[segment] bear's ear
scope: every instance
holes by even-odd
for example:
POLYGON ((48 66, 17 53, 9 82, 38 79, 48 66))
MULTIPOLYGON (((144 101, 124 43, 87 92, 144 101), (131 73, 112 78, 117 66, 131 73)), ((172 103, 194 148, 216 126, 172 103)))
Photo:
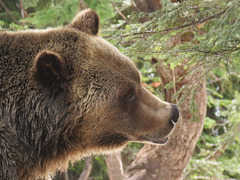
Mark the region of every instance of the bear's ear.
POLYGON ((36 79, 47 81, 52 80, 57 80, 61 79, 64 75, 65 69, 66 69, 66 65, 64 61, 60 56, 60 55, 54 52, 45 50, 38 54, 33 63, 32 72, 36 79))
POLYGON ((99 18, 95 11, 94 11, 90 9, 87 9, 79 13, 69 25, 69 27, 72 27, 79 30, 92 35, 97 35, 97 34, 99 30, 99 18))

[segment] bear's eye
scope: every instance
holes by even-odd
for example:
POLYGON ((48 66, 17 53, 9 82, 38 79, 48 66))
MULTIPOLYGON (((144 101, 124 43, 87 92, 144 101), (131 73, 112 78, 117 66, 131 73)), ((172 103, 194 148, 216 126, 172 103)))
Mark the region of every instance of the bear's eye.
POLYGON ((129 103, 133 101, 135 99, 135 95, 133 91, 130 91, 129 94, 128 93, 125 97, 125 101, 129 103))
POLYGON ((118 96, 119 100, 119 104, 121 108, 125 111, 131 110, 129 109, 133 107, 134 107, 134 105, 136 101, 137 95, 136 97, 136 92, 134 86, 130 86, 126 87, 127 86, 122 86, 119 92, 118 96))
POLYGON ((127 91, 126 92, 123 97, 122 100, 123 104, 126 106, 127 106, 134 102, 134 101, 136 97, 134 88, 132 88, 127 91))

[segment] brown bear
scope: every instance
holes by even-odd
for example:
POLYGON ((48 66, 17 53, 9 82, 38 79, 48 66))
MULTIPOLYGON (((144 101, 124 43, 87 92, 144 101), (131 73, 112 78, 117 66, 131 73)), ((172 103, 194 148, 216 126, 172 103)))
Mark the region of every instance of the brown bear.
POLYGON ((147 91, 141 84, 141 77, 139 72, 131 61, 114 47, 103 39, 97 36, 99 29, 99 19, 97 14, 89 9, 77 15, 75 19, 67 26, 44 30, 32 30, 16 32, 0 32, 0 180, 15 180, 38 179, 46 177, 49 173, 53 173, 57 170, 62 170, 66 169, 69 161, 73 161, 91 154, 97 154, 122 148, 129 142, 147 142, 155 144, 165 144, 178 118, 179 114, 177 107, 169 103, 162 101, 147 91))

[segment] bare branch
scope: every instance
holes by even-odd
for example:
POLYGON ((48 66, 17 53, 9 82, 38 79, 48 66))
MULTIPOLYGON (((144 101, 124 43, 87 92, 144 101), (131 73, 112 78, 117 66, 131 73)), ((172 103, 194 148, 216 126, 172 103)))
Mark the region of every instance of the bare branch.
POLYGON ((85 158, 85 166, 82 173, 81 174, 78 180, 87 180, 88 179, 92 169, 92 166, 93 162, 92 157, 89 157, 85 158))
POLYGON ((69 180, 68 173, 66 170, 63 174, 64 180, 69 180))
POLYGON ((2 1, 3 0, 0 0, 0 4, 11 18, 16 24, 20 24, 19 23, 15 17, 13 16, 12 16, 11 12, 7 7, 2 1))
POLYGON ((110 180, 124 180, 125 178, 125 176, 123 170, 121 158, 121 154, 119 152, 115 152, 117 153, 114 153, 106 155, 106 164, 107 162, 108 175, 110 180))
POLYGON ((123 13, 119 10, 115 2, 112 2, 114 8, 121 17, 128 23, 130 22, 128 20, 123 13))

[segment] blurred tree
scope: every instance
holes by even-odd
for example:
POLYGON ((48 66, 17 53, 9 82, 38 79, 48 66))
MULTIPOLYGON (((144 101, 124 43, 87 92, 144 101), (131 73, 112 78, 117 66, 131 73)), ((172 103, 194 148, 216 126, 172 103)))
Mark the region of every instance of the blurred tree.
POLYGON ((21 17, 19 12, 18 14, 18 1, 16 0, 12 0, 6 1, 0 0, 0 20, 3 21, 4 21, 4 23, 8 25, 9 23, 13 22, 18 24, 20 22, 18 21, 21 17))

